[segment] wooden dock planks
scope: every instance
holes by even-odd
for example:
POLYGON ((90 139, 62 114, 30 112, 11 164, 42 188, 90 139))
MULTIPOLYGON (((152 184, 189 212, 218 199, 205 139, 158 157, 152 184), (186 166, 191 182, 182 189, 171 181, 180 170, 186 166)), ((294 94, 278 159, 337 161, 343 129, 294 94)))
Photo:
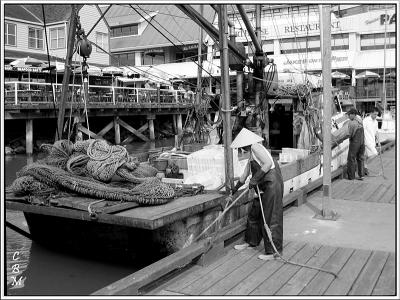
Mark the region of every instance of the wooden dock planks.
MULTIPOLYGON (((310 282, 319 271, 314 269, 302 267, 293 277, 288 280, 286 284, 279 289, 274 295, 295 295, 299 294, 304 287, 310 282)), ((336 248, 331 246, 322 246, 313 256, 307 263, 307 265, 320 268, 326 261, 336 250, 336 248)))
MULTIPOLYGON (((273 295, 302 267, 295 265, 289 264, 285 264, 271 277, 266 280, 250 293, 250 295, 273 295)), ((289 260, 295 263, 306 264, 310 258, 312 258, 322 245, 316 245, 308 244, 289 260)))
MULTIPOLYGON (((311 281, 300 293, 300 295, 323 295, 325 291, 329 286, 334 279, 334 275, 324 272, 319 272, 311 281)), ((339 272, 343 266, 344 266, 348 259, 354 251, 353 249, 343 248, 338 248, 335 252, 327 261, 322 267, 324 269, 335 272, 339 272)))
POLYGON ((185 277, 181 279, 177 280, 174 280, 164 289, 175 292, 180 292, 186 287, 193 283, 199 278, 213 271, 214 269, 230 260, 233 257, 239 253, 239 251, 234 251, 234 249, 230 249, 222 258, 214 262, 207 267, 201 268, 190 273, 185 277))
POLYGON ((183 293, 189 295, 199 295, 216 282, 223 278, 227 275, 232 272, 243 264, 252 257, 260 253, 260 247, 257 249, 246 249, 241 251, 225 263, 219 266, 212 271, 198 279, 194 282, 189 285, 185 288, 180 291, 183 293))
MULTIPOLYGON (((258 259, 258 255, 262 252, 263 247, 262 245, 260 252, 253 256, 243 264, 231 273, 224 277, 202 293, 201 295, 223 295, 242 281, 248 276, 256 269, 262 266, 266 262, 258 259)), ((283 245, 284 249, 290 242, 284 240, 283 245)))
POLYGON ((371 295, 374 287, 381 273, 384 266, 389 255, 387 252, 375 251, 370 257, 356 281, 352 287, 348 295, 358 296, 363 295, 371 295))
POLYGON ((164 284, 148 295, 190 295, 195 296, 200 295, 204 296, 241 295, 261 296, 280 295, 322 295, 326 296, 341 295, 395 295, 395 254, 386 252, 326 246, 315 244, 308 244, 290 241, 284 241, 283 257, 292 261, 337 272, 337 279, 331 274, 313 269, 284 263, 280 260, 266 261, 260 261, 257 257, 262 248, 261 244, 256 251, 247 249, 240 251, 230 249, 226 256, 207 267, 197 267, 186 271, 184 276, 180 275, 168 283, 164 284))
MULTIPOLYGON (((279 269, 284 265, 281 260, 275 260, 271 261, 268 261, 264 263, 248 276, 241 282, 232 289, 231 289, 224 295, 248 295, 264 281, 272 275, 279 269)), ((294 255, 300 250, 305 247, 306 243, 290 242, 283 250, 283 256, 288 259, 289 259, 294 255)))
POLYGON ((346 265, 342 269, 339 274, 338 278, 336 278, 325 292, 324 295, 347 295, 351 288, 365 264, 368 260, 372 252, 373 251, 367 250, 355 250, 346 265))
POLYGON ((394 276, 396 273, 396 266, 395 253, 391 252, 393 253, 390 253, 388 258, 384 266, 381 274, 372 292, 372 295, 391 296, 395 295, 396 281, 395 283, 396 277, 394 276))

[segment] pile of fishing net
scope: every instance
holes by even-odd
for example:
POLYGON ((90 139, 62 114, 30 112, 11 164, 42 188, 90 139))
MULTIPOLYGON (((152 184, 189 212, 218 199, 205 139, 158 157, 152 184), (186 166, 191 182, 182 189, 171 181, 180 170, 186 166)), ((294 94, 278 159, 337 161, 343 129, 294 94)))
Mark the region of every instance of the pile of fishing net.
POLYGON ((163 183, 156 177, 157 169, 147 164, 140 164, 136 158, 130 155, 124 147, 120 146, 109 145, 105 140, 93 140, 79 141, 74 144, 68 141, 62 140, 43 147, 48 153, 47 157, 33 164, 25 166, 22 170, 17 173, 17 178, 8 190, 18 195, 40 195, 56 193, 57 191, 70 193, 107 200, 124 201, 134 201, 144 205, 152 205, 163 204, 174 198, 175 194, 174 189, 163 183), (116 177, 130 183, 117 187, 112 180, 116 177))

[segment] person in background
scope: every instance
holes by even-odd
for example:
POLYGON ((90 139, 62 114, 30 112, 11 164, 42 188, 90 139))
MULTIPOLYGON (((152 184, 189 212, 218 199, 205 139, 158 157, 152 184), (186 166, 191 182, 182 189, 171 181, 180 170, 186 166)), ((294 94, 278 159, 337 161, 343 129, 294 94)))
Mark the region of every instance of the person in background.
POLYGON ((378 123, 376 119, 378 115, 380 112, 378 108, 374 107, 372 112, 371 112, 369 116, 365 117, 363 121, 364 132, 365 148, 365 154, 364 171, 365 175, 369 175, 369 171, 368 169, 366 159, 374 156, 378 154, 377 150, 376 149, 376 145, 379 141, 378 136, 378 123))
MULTIPOLYGON (((146 90, 144 91, 145 95, 145 100, 146 102, 150 102, 151 98, 150 91, 148 90, 146 90)), ((149 80, 148 79, 145 83, 145 84, 144 88, 146 89, 150 89, 152 88, 151 84, 149 80)))
POLYGON ((254 188, 257 193, 257 186, 260 192, 262 209, 258 196, 253 199, 249 212, 247 222, 247 226, 245 234, 245 243, 240 245, 235 246, 235 250, 242 250, 248 247, 257 247, 263 238, 264 242, 265 254, 257 257, 262 260, 269 260, 275 258, 274 249, 267 235, 264 225, 262 210, 265 216, 265 222, 271 230, 273 243, 280 254, 282 253, 283 231, 283 206, 282 202, 283 194, 283 180, 279 165, 272 157, 268 150, 261 144, 263 138, 248 130, 243 128, 232 143, 230 148, 241 148, 250 152, 250 158, 238 182, 232 191, 233 196, 245 182, 248 176, 252 174, 249 184, 249 189, 254 188))
POLYGON ((361 117, 358 115, 358 111, 354 108, 351 108, 347 113, 350 120, 348 124, 349 132, 349 147, 347 161, 347 172, 349 181, 355 179, 356 166, 357 164, 358 180, 363 180, 364 174, 364 153, 365 149, 364 138, 364 130, 361 117))

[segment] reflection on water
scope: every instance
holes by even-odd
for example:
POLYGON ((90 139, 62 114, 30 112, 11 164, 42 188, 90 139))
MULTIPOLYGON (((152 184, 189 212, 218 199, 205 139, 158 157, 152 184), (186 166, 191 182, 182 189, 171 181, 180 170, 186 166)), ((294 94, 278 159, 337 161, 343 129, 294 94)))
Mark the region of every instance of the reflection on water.
MULTIPOLYGON (((6 260, 7 270, 7 295, 59 295, 87 295, 136 271, 137 267, 130 265, 124 265, 87 259, 54 251, 46 248, 8 228, 6 228, 6 242, 7 256, 6 260)), ((9 186, 16 177, 16 173, 24 166, 37 160, 43 158, 44 154, 40 153, 29 157, 25 155, 5 156, 5 186, 9 186)), ((155 147, 165 147, 174 145, 174 139, 167 139, 150 143, 134 143, 127 146, 128 152, 132 154, 144 152, 155 147)), ((19 212, 6 210, 6 220, 29 232, 23 213, 19 212)))

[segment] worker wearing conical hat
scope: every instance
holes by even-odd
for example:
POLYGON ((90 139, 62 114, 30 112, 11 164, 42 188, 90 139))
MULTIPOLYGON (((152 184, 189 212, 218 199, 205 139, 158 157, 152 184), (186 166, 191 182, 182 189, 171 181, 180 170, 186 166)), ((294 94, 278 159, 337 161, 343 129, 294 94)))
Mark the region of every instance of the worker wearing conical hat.
MULTIPOLYGON (((248 176, 252 175, 248 188, 259 188, 265 220, 272 233, 272 238, 278 252, 282 253, 283 227, 283 207, 282 203, 283 193, 283 181, 279 165, 272 157, 268 150, 261 144, 263 138, 248 130, 243 128, 231 144, 231 148, 241 148, 250 152, 250 157, 243 173, 238 182, 232 191, 234 195, 240 187, 244 184, 248 176)), ((234 249, 241 250, 250 247, 257 247, 263 238, 264 241, 265 255, 259 255, 258 258, 264 260, 274 259, 274 250, 272 245, 269 240, 265 229, 259 200, 257 195, 252 201, 248 216, 247 225, 245 235, 245 243, 240 245, 236 245, 234 249)))

